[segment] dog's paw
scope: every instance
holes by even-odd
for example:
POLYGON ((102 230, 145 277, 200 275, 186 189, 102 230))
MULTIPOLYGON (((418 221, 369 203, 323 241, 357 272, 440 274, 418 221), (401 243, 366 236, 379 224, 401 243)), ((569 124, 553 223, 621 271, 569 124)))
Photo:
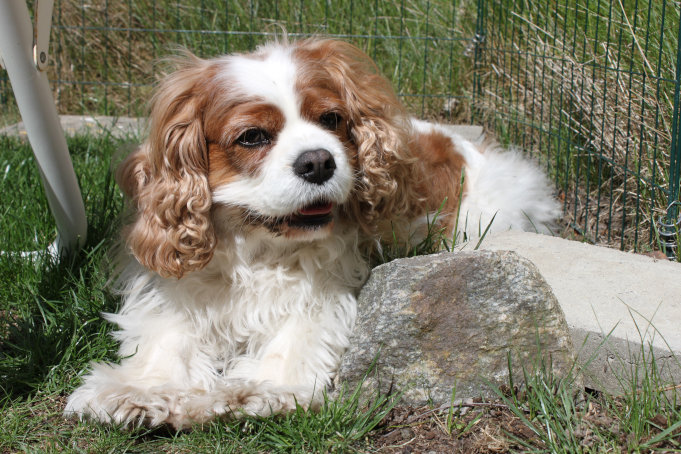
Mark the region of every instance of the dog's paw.
POLYGON ((244 400, 240 410, 244 414, 254 416, 269 416, 274 414, 285 413, 296 409, 297 404, 306 409, 308 405, 307 400, 304 396, 297 396, 293 393, 289 391, 278 391, 274 390, 262 391, 252 394, 244 400))
POLYGON ((186 418, 183 409, 184 396, 179 393, 166 390, 154 389, 144 390, 130 386, 123 386, 95 388, 83 386, 75 391, 69 398, 63 414, 68 417, 76 417, 80 419, 92 419, 126 428, 130 428, 142 426, 152 427, 167 424, 179 429, 189 426, 192 422, 186 418))
POLYGON ((69 398, 64 412, 66 416, 91 419, 128 428, 143 426, 152 427, 167 424, 178 430, 188 428, 195 424, 205 423, 217 418, 236 419, 246 416, 269 416, 294 410, 298 406, 307 409, 313 399, 310 392, 302 389, 286 388, 270 386, 265 383, 225 383, 209 391, 198 389, 183 390, 166 386, 159 386, 144 388, 117 383, 86 380, 85 384, 78 388, 69 398))
POLYGON ((186 402, 187 416, 195 422, 203 422, 216 418, 237 419, 246 416, 261 416, 265 417, 290 411, 295 410, 297 405, 307 409, 309 402, 309 393, 300 391, 296 393, 289 389, 270 388, 261 384, 257 385, 251 385, 241 384, 236 386, 232 384, 208 392, 201 396, 194 396, 186 402))

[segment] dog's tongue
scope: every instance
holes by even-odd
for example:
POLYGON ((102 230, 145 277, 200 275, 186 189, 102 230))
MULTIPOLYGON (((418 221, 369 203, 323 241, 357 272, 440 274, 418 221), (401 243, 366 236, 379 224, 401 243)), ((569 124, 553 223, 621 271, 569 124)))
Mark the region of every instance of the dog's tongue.
POLYGON ((322 215, 329 214, 331 211, 333 206, 331 202, 325 202, 321 203, 317 203, 304 207, 300 209, 299 214, 307 216, 314 215, 322 215))

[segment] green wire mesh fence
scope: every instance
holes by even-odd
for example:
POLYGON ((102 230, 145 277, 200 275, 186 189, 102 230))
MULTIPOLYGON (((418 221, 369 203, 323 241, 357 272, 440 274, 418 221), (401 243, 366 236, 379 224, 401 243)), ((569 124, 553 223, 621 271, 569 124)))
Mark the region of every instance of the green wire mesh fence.
POLYGON ((588 239, 630 249, 656 244, 658 235, 672 243, 678 227, 678 210, 673 202, 678 199, 679 183, 678 101, 679 83, 679 4, 660 0, 546 0, 539 2, 519 0, 490 0, 479 2, 478 34, 484 38, 476 57, 476 78, 473 96, 473 121, 482 122, 519 146, 539 153, 560 192, 567 220, 576 232, 588 239))
MULTIPOLYGON (((439 0, 349 1, 271 0, 267 1, 169 0, 56 0, 53 21, 50 74, 60 113, 124 116, 144 116, 151 88, 163 66, 158 60, 183 45, 203 57, 248 50, 286 31, 292 39, 313 35, 330 36, 351 41, 366 51, 394 84, 403 101, 415 115, 441 121, 482 124, 502 142, 518 145, 540 161, 554 180, 565 211, 566 232, 594 242, 607 243, 627 250, 659 247, 660 239, 675 246, 679 225, 679 181, 681 158, 679 119, 679 3, 671 0, 439 0)), ((0 71, 0 121, 6 124, 17 119, 10 87, 5 74, 0 71)))
MULTIPOLYGON (((175 52, 180 45, 203 57, 254 49, 259 44, 281 35, 284 28, 291 39, 314 35, 331 36, 352 41, 374 57, 383 72, 394 81, 403 98, 418 116, 439 110, 451 96, 464 97, 460 81, 464 76, 459 58, 468 41, 469 32, 461 26, 467 3, 459 0, 451 2, 354 0, 304 1, 298 0, 262 1, 186 0, 182 1, 158 0, 115 1, 56 0, 51 47, 53 60, 50 75, 54 83, 59 109, 65 113, 97 113, 111 115, 141 115, 145 113, 144 102, 161 67, 159 59, 175 52)), ((1 90, 6 101, 10 89, 5 83, 1 90)))

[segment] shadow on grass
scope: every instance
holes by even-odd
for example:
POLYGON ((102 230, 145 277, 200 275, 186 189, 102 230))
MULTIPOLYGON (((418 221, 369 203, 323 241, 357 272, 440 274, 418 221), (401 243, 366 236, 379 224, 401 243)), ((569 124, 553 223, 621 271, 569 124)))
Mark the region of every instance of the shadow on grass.
MULTIPOLYGON (((101 318, 101 311, 115 311, 118 299, 108 290, 111 264, 107 251, 112 245, 118 229, 118 220, 122 205, 121 196, 113 180, 110 162, 111 156, 120 144, 86 136, 69 139, 69 145, 85 202, 88 220, 88 240, 81 250, 57 260, 42 252, 26 257, 14 252, 0 255, 0 271, 4 288, 0 292, 6 299, 0 312, 0 390, 9 398, 25 396, 39 390, 65 392, 75 386, 75 376, 92 359, 110 359, 114 357, 115 344, 108 334, 110 328, 101 318)), ((42 196, 42 188, 36 188, 36 197, 42 196)), ((30 198, 32 194, 20 194, 19 197, 30 198)), ((36 226, 34 230, 40 230, 44 226, 36 226)))

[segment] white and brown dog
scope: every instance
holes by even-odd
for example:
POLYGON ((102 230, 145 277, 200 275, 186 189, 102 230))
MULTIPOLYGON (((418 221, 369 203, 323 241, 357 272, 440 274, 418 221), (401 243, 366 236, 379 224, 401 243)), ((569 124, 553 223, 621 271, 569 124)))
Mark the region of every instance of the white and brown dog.
POLYGON ((121 364, 95 364, 68 401, 65 413, 123 424, 172 425, 181 428, 222 415, 266 415, 295 408, 296 404, 314 408, 332 379, 355 321, 357 292, 369 274, 366 245, 386 231, 408 232, 438 209, 440 226, 451 232, 458 217, 460 230, 485 228, 495 214, 492 230, 541 228, 559 214, 543 174, 515 153, 502 153, 470 143, 443 126, 414 120, 405 112, 390 85, 367 56, 352 45, 340 41, 317 39, 264 45, 253 53, 204 60, 188 55, 178 63, 179 68, 161 82, 153 98, 149 139, 122 164, 118 180, 134 209, 134 218, 123 234, 133 259, 121 274, 122 308, 106 318, 119 326, 121 364))

